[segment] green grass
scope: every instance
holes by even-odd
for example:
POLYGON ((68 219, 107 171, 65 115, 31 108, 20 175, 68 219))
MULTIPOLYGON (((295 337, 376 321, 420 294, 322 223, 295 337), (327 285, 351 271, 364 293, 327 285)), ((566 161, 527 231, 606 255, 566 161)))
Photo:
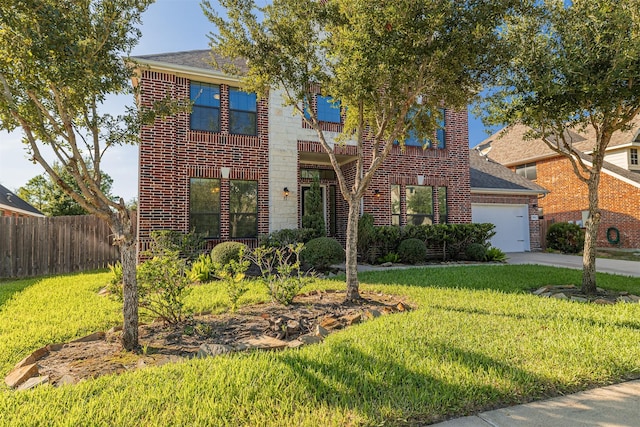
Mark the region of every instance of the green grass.
MULTIPOLYGON (((27 392, 0 391, 0 426, 77 425, 165 426, 172 425, 275 426, 414 425, 472 413, 492 407, 514 404, 640 376, 640 304, 598 306, 534 297, 528 291, 545 284, 580 283, 580 271, 534 266, 467 266, 374 272, 361 275, 362 289, 404 295, 418 310, 384 317, 330 335, 323 344, 274 353, 249 353, 198 360, 96 379, 58 389, 47 386, 27 392)), ((94 294, 108 278, 102 273, 41 280, 15 292, 0 308, 0 373, 5 375, 13 364, 36 348, 50 341, 60 341, 108 327, 119 319, 115 303, 94 294)), ((186 303, 193 309, 219 311, 226 309, 223 290, 214 284, 195 288, 186 303)), ((640 293, 640 279, 598 274, 599 286, 640 293)), ((255 285, 244 297, 244 303, 268 299, 264 290, 255 285)), ((339 280, 315 282, 314 288, 343 288, 339 280)))

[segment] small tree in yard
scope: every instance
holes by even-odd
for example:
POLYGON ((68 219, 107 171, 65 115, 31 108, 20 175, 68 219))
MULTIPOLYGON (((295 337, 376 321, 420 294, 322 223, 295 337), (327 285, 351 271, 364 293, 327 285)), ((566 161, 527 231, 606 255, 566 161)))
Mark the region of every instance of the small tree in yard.
POLYGON ((501 35, 504 49, 512 59, 499 70, 492 96, 488 100, 489 123, 522 124, 531 127, 530 138, 542 138, 551 149, 569 159, 575 174, 588 188, 589 212, 584 243, 582 291, 589 294, 596 293, 596 241, 601 215, 599 204, 598 190, 605 152, 614 133, 627 130, 640 111, 640 0, 575 0, 571 2, 560 0, 548 0, 536 4, 532 11, 508 22, 501 35), (573 147, 574 131, 582 132, 590 130, 595 140, 589 157, 573 147))
POLYGON ((24 134, 24 142, 33 162, 39 163, 55 183, 83 209, 107 221, 121 252, 124 288, 124 323, 122 342, 125 349, 132 350, 138 346, 138 298, 136 278, 136 235, 131 213, 122 199, 115 203, 104 190, 105 176, 101 168, 103 155, 108 148, 118 145, 136 143, 140 120, 146 113, 137 116, 133 113, 118 117, 98 112, 108 94, 131 93, 130 82, 132 70, 121 58, 127 56, 141 35, 135 26, 152 0, 3 0, 0 6, 0 128, 10 130, 21 128, 24 134), (75 185, 70 184, 53 165, 57 161, 66 173, 70 174, 75 185))
MULTIPOLYGON (((213 51, 228 59, 247 59, 248 72, 242 76, 246 89, 267 97, 269 89, 283 90, 285 100, 316 133, 336 173, 342 196, 348 204, 346 251, 347 301, 360 300, 357 271, 357 233, 361 201, 375 174, 389 154, 395 141, 404 142, 412 129, 419 138, 432 138, 436 131, 442 106, 462 109, 478 90, 483 75, 500 56, 490 48, 495 45, 496 29, 506 9, 521 2, 506 0, 481 0, 469 2, 397 0, 390 1, 330 0, 275 0, 265 7, 257 7, 252 0, 222 0, 228 18, 221 18, 207 0, 202 3, 204 11, 217 28, 217 33, 211 35, 213 51), (327 139, 314 108, 307 108, 318 89, 325 95, 332 97, 345 115, 343 132, 337 141, 327 139), (346 179, 336 156, 336 146, 348 142, 357 146, 356 173, 351 183, 346 179)), ((239 69, 228 66, 223 70, 240 76, 239 69)))

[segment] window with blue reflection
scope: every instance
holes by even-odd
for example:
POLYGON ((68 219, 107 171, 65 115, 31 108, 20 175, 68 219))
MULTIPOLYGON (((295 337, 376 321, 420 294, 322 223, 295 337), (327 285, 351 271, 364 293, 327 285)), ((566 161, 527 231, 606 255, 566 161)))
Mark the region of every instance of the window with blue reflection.
POLYGON ((336 123, 341 123, 341 119, 340 102, 334 102, 333 98, 329 96, 325 96, 317 95, 316 101, 317 103, 317 110, 318 120, 323 122, 336 123))
POLYGON ((255 93, 248 93, 235 88, 229 88, 229 131, 231 134, 252 135, 257 135, 257 98, 255 93))
POLYGON ((220 132, 220 86, 206 83, 191 82, 190 89, 190 98, 193 104, 190 119, 190 128, 193 130, 216 132, 220 132))

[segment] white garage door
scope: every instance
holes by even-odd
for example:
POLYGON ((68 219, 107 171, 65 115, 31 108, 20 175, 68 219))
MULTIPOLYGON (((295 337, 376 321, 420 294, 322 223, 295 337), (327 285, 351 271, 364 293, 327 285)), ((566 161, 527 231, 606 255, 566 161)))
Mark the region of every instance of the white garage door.
POLYGON ((491 240, 491 244, 505 252, 522 252, 530 250, 529 226, 528 210, 527 205, 489 204, 472 204, 472 223, 490 223, 494 224, 496 233, 491 240))

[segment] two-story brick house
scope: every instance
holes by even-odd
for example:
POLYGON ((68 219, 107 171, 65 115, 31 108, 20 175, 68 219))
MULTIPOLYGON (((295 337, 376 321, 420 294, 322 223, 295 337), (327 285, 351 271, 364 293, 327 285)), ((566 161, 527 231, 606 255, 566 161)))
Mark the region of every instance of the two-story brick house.
MULTIPOLYGON (((191 99, 193 106, 191 113, 180 113, 142 129, 140 143, 138 229, 143 247, 151 231, 165 229, 203 233, 214 243, 224 240, 239 240, 253 245, 259 235, 287 228, 299 228, 306 209, 305 196, 314 178, 320 179, 327 234, 344 241, 346 227, 347 205, 341 195, 334 172, 316 134, 292 108, 283 106, 282 92, 273 89, 266 100, 240 90, 237 78, 226 75, 211 65, 210 50, 201 50, 134 57, 140 71, 134 82, 140 89, 140 102, 144 105, 168 95, 176 99, 191 99)), ((409 139, 404 148, 396 146, 377 174, 363 200, 362 211, 373 215, 377 224, 467 223, 472 221, 467 112, 446 109, 441 129, 434 136, 430 148, 424 149, 418 141, 409 139)), ((317 113, 328 139, 333 141, 342 129, 343 114, 329 98, 317 94, 309 104, 317 113)), ((334 148, 346 178, 356 175, 356 145, 346 144, 334 148)))
MULTIPOLYGON (((521 125, 516 125, 504 131, 500 131, 483 141, 478 147, 490 158, 510 168, 522 176, 534 181, 551 192, 539 201, 539 207, 546 220, 570 222, 584 225, 588 215, 588 191, 586 185, 578 179, 569 160, 565 157, 551 150, 542 139, 528 139, 525 134, 531 129, 521 125)), ((597 246, 605 247, 640 248, 640 164, 638 158, 640 147, 640 117, 637 117, 629 130, 615 132, 605 153, 599 191, 599 204, 602 214, 597 240, 597 246)), ((568 133, 574 147, 581 152, 582 159, 589 165, 591 160, 590 154, 595 144, 595 138, 591 126, 584 131, 568 133)))

